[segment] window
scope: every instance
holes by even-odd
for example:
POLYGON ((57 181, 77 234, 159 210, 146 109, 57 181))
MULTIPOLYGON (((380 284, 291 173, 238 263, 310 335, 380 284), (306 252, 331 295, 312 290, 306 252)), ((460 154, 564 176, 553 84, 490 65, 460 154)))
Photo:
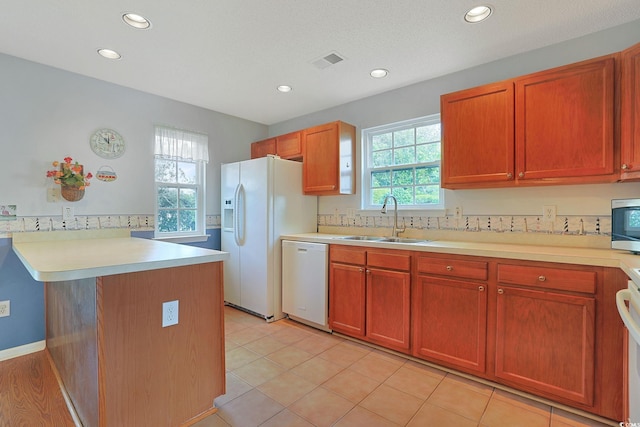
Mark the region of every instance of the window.
POLYGON ((208 139, 207 135, 195 133, 164 127, 155 127, 155 175, 156 217, 155 238, 164 238, 198 236, 206 236, 205 225, 205 166, 208 161, 208 139))
POLYGON ((397 199, 399 208, 424 210, 429 209, 442 209, 444 205, 443 193, 440 186, 441 137, 440 114, 429 116, 363 130, 362 135, 362 209, 379 209, 386 195, 393 194, 397 199))

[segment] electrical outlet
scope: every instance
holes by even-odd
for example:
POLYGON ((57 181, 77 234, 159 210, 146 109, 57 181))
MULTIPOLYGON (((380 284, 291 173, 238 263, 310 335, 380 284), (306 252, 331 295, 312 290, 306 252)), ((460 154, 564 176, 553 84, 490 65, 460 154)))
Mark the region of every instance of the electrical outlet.
POLYGON ((0 301, 0 317, 5 317, 10 316, 10 301, 8 300, 4 301, 0 301))
POLYGON ((173 300, 175 301, 163 302, 162 309, 162 328, 169 326, 178 324, 179 312, 179 300, 173 300))
POLYGON ((555 222, 556 218, 556 206, 554 205, 547 205, 543 206, 543 221, 546 222, 555 222))
POLYGON ((69 206, 63 206, 62 211, 62 219, 65 221, 72 221, 75 219, 74 208, 75 207, 69 206))
POLYGON ((455 208, 454 206, 453 213, 454 219, 462 219, 462 207, 460 206, 456 206, 455 208))
POLYGON ((355 218, 356 214, 356 209, 354 208, 347 208, 346 210, 346 214, 347 218, 351 219, 355 218))

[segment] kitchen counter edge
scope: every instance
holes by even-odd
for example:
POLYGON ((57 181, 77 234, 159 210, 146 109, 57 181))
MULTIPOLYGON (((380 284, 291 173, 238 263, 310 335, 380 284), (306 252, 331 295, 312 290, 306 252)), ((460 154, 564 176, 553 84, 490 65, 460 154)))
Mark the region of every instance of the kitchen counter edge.
POLYGON ((548 262, 620 268, 636 283, 640 283, 640 257, 629 252, 611 249, 580 248, 572 247, 529 245, 524 245, 501 243, 483 243, 456 241, 437 240, 420 243, 405 243, 352 240, 344 239, 345 235, 318 233, 305 233, 301 234, 282 235, 280 240, 287 240, 355 246, 362 246, 423 252, 442 253, 456 255, 466 255, 534 261, 548 262))

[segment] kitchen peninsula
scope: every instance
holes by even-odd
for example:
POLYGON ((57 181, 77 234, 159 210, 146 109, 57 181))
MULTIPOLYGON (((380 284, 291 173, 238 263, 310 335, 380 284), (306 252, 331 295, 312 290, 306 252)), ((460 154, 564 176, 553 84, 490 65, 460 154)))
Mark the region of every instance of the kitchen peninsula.
POLYGON ((214 399, 225 392, 222 261, 228 258, 227 253, 184 245, 130 237, 129 230, 99 230, 20 233, 13 234, 13 249, 34 279, 45 283, 46 331, 47 352, 79 420, 85 426, 108 426, 129 425, 167 426, 190 425, 215 412, 214 399), (177 324, 163 328, 163 303, 178 300, 179 304, 176 312, 177 324))

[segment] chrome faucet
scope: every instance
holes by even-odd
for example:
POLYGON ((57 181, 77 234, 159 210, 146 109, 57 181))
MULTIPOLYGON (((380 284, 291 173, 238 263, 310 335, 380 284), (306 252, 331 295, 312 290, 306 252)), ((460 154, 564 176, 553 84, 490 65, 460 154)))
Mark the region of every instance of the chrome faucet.
POLYGON ((399 233, 404 232, 406 228, 404 227, 401 229, 398 228, 397 220, 397 216, 398 206, 397 199, 392 195, 387 195, 383 201, 383 205, 381 211, 382 214, 386 214, 387 212, 386 208, 388 199, 392 199, 394 203, 394 221, 393 226, 392 237, 397 238, 399 233))

